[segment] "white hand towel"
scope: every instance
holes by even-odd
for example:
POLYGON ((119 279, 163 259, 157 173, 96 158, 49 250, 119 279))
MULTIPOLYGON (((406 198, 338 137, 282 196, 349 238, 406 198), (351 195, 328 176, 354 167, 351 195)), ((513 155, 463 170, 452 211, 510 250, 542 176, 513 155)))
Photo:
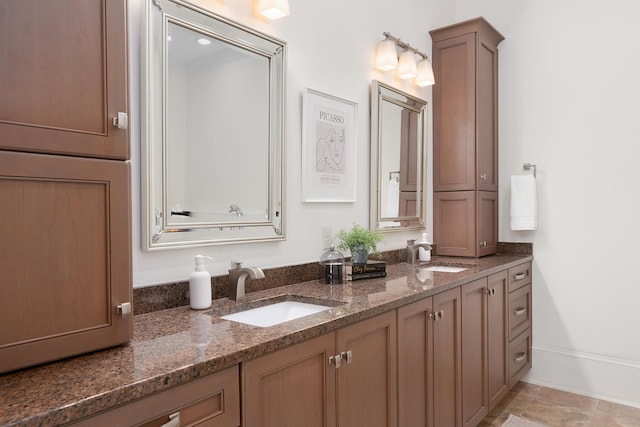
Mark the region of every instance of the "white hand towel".
POLYGON ((399 182, 396 178, 389 179, 388 188, 387 201, 386 208, 384 216, 393 218, 398 217, 399 209, 399 197, 400 191, 399 186, 399 182))
POLYGON ((537 230, 537 204, 536 181, 532 175, 521 175, 519 176, 511 176, 511 216, 510 225, 512 230, 537 230))

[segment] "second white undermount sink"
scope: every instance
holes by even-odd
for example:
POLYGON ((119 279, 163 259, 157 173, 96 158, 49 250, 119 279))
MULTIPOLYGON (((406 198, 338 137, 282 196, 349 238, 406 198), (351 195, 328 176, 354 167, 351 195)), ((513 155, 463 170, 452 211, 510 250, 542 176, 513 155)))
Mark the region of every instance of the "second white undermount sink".
POLYGON ((267 327, 272 326, 320 312, 333 307, 296 301, 284 301, 272 304, 239 312, 220 317, 223 319, 261 327, 267 327))
POLYGON ((468 268, 463 267, 459 267, 440 265, 434 265, 430 266, 421 268, 422 270, 429 271, 442 272, 457 273, 465 270, 468 268))

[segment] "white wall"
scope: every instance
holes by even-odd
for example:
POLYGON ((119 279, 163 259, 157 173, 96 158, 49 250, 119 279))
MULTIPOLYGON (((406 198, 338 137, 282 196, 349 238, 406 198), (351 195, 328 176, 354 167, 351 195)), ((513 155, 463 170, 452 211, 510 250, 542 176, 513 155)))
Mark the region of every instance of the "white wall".
MULTIPOLYGON (((208 268, 212 274, 226 274, 231 259, 242 259, 248 264, 266 268, 317 261, 323 251, 322 226, 332 226, 334 234, 341 228, 350 227, 354 221, 368 227, 369 219, 369 96, 371 79, 378 79, 428 101, 429 122, 431 118, 431 88, 419 88, 411 82, 403 82, 394 77, 393 72, 384 73, 373 71, 374 48, 387 31, 429 54, 432 46, 427 30, 453 22, 453 5, 437 6, 440 0, 405 0, 390 7, 388 1, 376 0, 326 0, 321 2, 290 0, 291 16, 270 22, 253 15, 253 7, 258 2, 251 0, 193 0, 198 4, 224 16, 288 42, 287 93, 286 207, 286 242, 228 245, 182 250, 143 252, 140 248, 140 111, 140 23, 143 0, 129 0, 130 18, 130 54, 131 130, 133 178, 133 273, 134 287, 185 280, 193 268, 193 256, 200 253, 214 257, 208 268), (307 87, 356 102, 358 106, 358 128, 357 202, 353 203, 301 203, 302 92, 307 87)), ((408 238, 418 238, 420 233, 389 233, 381 249, 386 250, 404 247, 408 238)), ((429 147, 431 143, 431 127, 429 123, 429 147)))
MULTIPOLYGON (((196 252, 215 257, 209 269, 213 274, 225 274, 230 258, 243 258, 248 264, 269 267, 315 261, 322 251, 321 228, 331 224, 335 232, 355 221, 368 225, 369 105, 369 81, 376 78, 429 101, 429 150, 431 146, 431 88, 420 89, 372 69, 374 47, 386 30, 430 54, 429 29, 483 15, 507 38, 500 45, 500 240, 525 241, 534 243, 534 367, 528 378, 532 382, 640 406, 640 342, 637 304, 640 299, 640 280, 634 276, 640 238, 640 194, 637 163, 640 156, 639 129, 640 69, 640 44, 635 29, 640 3, 630 0, 456 0, 354 1, 326 0, 322 2, 290 0, 292 16, 270 23, 252 16, 252 1, 199 0, 218 13, 288 41, 287 134, 287 240, 282 242, 145 253, 140 249, 139 132, 139 14, 141 0, 131 0, 131 96, 134 197, 134 287, 187 279, 196 252), (357 102, 360 163, 358 163, 358 202, 343 204, 309 204, 300 202, 302 93, 305 86, 357 102), (524 162, 538 164, 539 230, 532 232, 509 231, 509 175, 521 173, 524 162)), ((388 235, 384 249, 403 248, 408 235, 388 235)), ((432 206, 428 204, 429 232, 432 206)), ((431 158, 427 159, 431 176, 431 158)))
POLYGON ((640 253, 640 179, 637 172, 640 155, 639 127, 640 71, 640 46, 636 29, 640 3, 628 0, 531 0, 527 1, 497 0, 487 1, 457 0, 456 21, 483 15, 506 37, 500 46, 499 106, 500 164, 500 240, 534 242, 534 282, 533 369, 528 378, 532 382, 640 406, 640 320, 639 316, 640 282, 634 272, 640 253), (523 174, 522 164, 527 162, 537 164, 539 207, 539 229, 534 232, 516 232, 509 229, 510 174, 523 174))

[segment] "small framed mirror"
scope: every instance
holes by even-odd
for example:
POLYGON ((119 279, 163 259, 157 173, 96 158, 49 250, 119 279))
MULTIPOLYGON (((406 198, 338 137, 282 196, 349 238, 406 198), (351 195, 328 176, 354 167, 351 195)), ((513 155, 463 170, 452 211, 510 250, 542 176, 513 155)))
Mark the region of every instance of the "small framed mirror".
POLYGON ((143 174, 144 225, 143 249, 148 250, 242 242, 284 240, 284 153, 285 43, 182 0, 146 0, 143 52, 143 174))
POLYGON ((425 228, 426 209, 424 197, 426 182, 425 166, 426 162, 426 101, 411 95, 378 81, 374 80, 371 86, 371 183, 370 228, 382 232, 421 229, 425 228))

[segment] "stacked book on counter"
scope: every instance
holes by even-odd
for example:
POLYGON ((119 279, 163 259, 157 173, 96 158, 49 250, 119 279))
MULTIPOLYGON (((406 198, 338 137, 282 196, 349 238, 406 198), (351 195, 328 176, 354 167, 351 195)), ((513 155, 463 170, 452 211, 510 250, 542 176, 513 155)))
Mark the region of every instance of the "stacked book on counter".
POLYGON ((346 264, 346 277, 347 281, 352 281, 375 278, 386 277, 386 263, 383 261, 368 260, 366 264, 352 264, 350 262, 346 264))

